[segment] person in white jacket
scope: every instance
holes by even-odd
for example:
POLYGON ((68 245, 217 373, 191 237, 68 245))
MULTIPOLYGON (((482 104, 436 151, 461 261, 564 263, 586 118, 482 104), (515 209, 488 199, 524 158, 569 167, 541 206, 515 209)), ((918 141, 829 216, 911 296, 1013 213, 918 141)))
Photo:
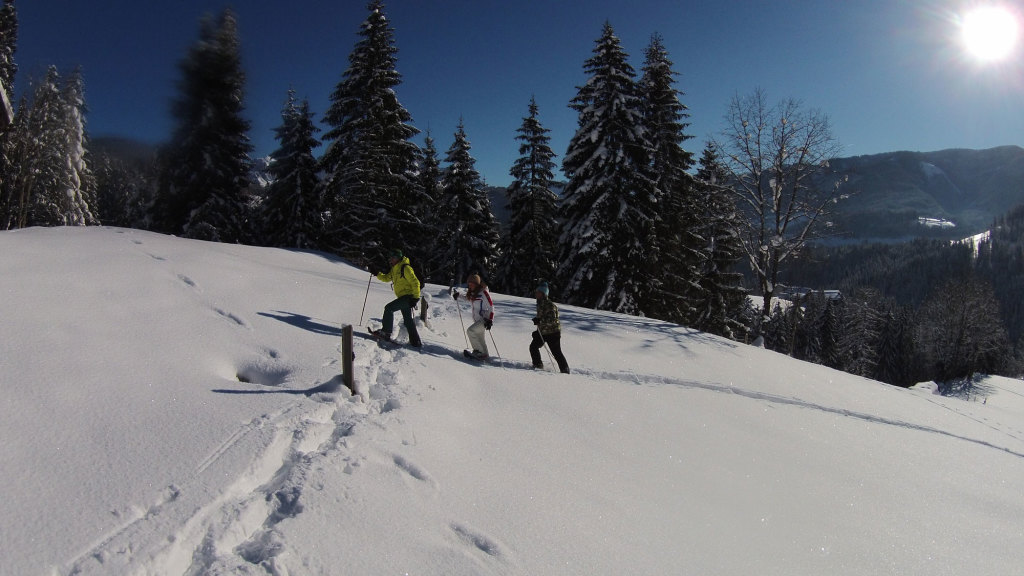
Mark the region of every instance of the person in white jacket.
MULTIPOLYGON (((467 286, 466 299, 470 302, 472 314, 472 323, 467 329, 467 335, 472 350, 465 351, 466 355, 478 359, 486 359, 489 355, 485 337, 485 330, 490 330, 493 323, 494 312, 492 300, 487 288, 478 274, 470 274, 466 279, 467 286)), ((460 293, 456 290, 453 294, 453 298, 458 299, 460 293)))

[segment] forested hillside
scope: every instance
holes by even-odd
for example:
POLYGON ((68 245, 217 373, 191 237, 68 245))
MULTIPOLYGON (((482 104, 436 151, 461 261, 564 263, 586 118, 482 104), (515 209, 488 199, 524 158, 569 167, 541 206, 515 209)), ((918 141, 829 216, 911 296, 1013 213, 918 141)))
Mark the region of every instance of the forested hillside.
POLYGON ((834 159, 825 180, 845 179, 842 189, 846 196, 837 206, 837 223, 844 239, 892 241, 920 237, 951 239, 963 238, 986 230, 994 219, 1024 202, 1024 149, 1018 146, 1005 146, 984 150, 953 149, 933 152, 898 152, 834 159), (922 218, 953 224, 942 227, 921 223, 922 218))
POLYGON ((776 310, 764 327, 768 346, 807 359, 856 372, 895 384, 907 384, 925 379, 948 380, 950 387, 970 386, 970 380, 953 381, 979 371, 1017 375, 1021 370, 1021 356, 1024 339, 1024 205, 991 222, 991 234, 978 240, 953 241, 918 239, 905 243, 866 243, 858 245, 813 247, 791 266, 786 280, 793 286, 837 290, 843 295, 834 301, 812 294, 797 301, 798 306, 776 310))

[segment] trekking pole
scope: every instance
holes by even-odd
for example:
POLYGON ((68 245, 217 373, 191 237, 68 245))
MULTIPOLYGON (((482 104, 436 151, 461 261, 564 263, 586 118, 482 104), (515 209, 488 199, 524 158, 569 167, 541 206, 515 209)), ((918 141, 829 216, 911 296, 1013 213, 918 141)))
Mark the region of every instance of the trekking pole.
POLYGON ((487 331, 491 338, 492 344, 494 345, 496 354, 503 369, 505 368, 504 362, 496 343, 493 334, 492 330, 487 330, 487 331))
POLYGON ((458 312, 460 320, 460 324, 462 327, 462 332, 468 349, 470 345, 468 341, 468 337, 466 333, 466 329, 463 320, 461 312, 461 307, 458 302, 457 298, 455 298, 456 304, 456 308, 458 312))
POLYGON ((544 348, 548 356, 549 356, 550 364, 553 367, 556 363, 554 359, 551 351, 538 326, 537 333, 541 340, 544 348))
POLYGON ((370 272, 370 277, 367 285, 366 292, 364 296, 364 301, 361 313, 359 323, 361 327, 363 324, 363 319, 365 311, 366 304, 368 299, 368 294, 374 275, 370 272))

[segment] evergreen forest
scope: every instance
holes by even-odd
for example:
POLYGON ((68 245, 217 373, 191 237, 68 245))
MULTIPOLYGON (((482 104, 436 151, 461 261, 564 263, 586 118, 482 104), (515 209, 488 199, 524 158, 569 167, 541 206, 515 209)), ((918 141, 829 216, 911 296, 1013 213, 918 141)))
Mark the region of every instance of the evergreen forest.
POLYGON ((832 209, 845 183, 822 169, 839 149, 827 117, 791 99, 773 103, 762 90, 730 101, 724 130, 697 154, 687 148, 690 115, 669 54, 655 33, 636 69, 609 22, 596 37, 591 57, 581 64, 587 80, 568 104, 578 115, 578 129, 564 152, 553 150, 536 100, 523 103, 522 125, 509 137, 518 143, 500 221, 473 157, 471 127, 459 122, 440 149, 432 133, 418 146, 412 114, 402 104, 395 34, 382 0, 372 0, 328 108, 319 114, 287 88, 275 137, 278 144, 263 172, 256 169, 244 109, 245 81, 236 16, 231 9, 202 19, 196 39, 180 62, 178 92, 171 107, 175 129, 155 155, 136 157, 93 149, 86 128, 85 80, 78 70, 63 73, 53 66, 19 101, 14 99, 18 18, 14 0, 4 0, 0 13, 0 83, 15 112, 0 129, 0 227, 5 230, 36 226, 119 225, 204 240, 329 252, 372 272, 383 268, 390 250, 403 249, 423 281, 452 286, 479 272, 495 292, 529 297, 539 282, 548 282, 553 300, 573 305, 661 319, 899 386, 934 380, 949 394, 971 394, 975 373, 1020 375, 1024 336, 1024 206, 996 220, 986 240, 954 243, 922 239, 901 243, 836 246, 825 243, 832 209))

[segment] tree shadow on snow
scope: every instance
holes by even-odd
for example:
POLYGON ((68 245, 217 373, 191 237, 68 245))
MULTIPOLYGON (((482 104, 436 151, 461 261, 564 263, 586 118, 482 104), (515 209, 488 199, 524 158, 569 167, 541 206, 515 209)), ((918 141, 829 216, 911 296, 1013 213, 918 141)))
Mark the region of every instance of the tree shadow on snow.
POLYGON ((697 343, 735 349, 739 343, 680 325, 649 318, 591 310, 580 311, 560 308, 560 319, 563 325, 563 336, 567 329, 616 337, 612 330, 641 335, 645 343, 645 347, 652 347, 656 344, 670 341, 684 349, 697 343))
POLYGON ((340 326, 322 323, 308 316, 288 312, 278 311, 272 312, 258 312, 257 315, 274 319, 304 330, 318 334, 340 336, 341 332, 340 326))

